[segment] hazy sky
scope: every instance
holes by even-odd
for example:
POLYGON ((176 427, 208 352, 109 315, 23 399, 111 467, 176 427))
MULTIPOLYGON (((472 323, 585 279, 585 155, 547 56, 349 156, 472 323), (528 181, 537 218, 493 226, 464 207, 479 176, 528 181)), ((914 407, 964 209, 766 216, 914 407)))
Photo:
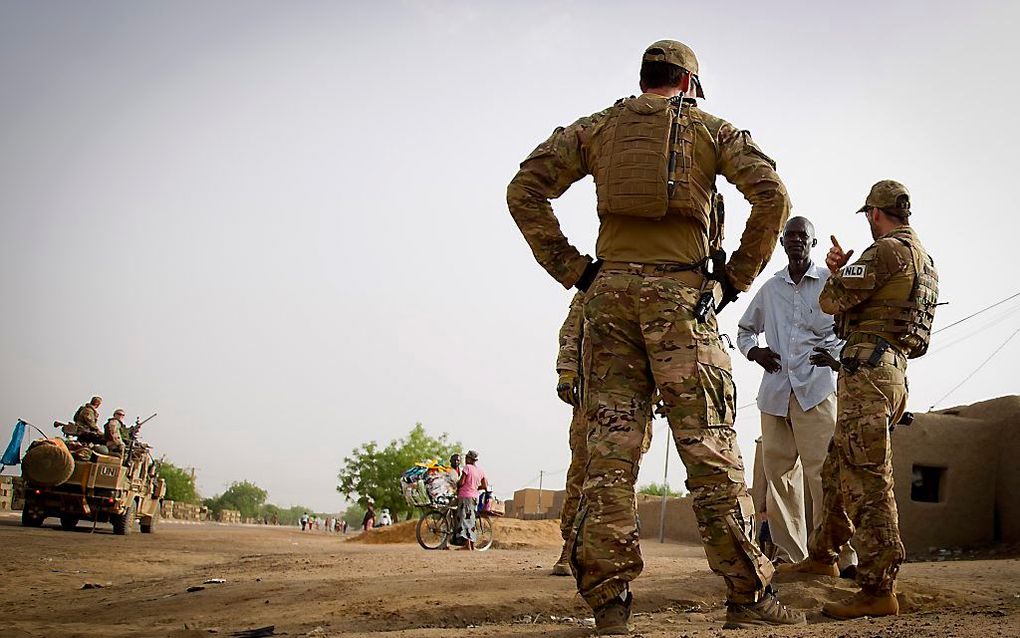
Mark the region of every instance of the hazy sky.
MULTIPOLYGON (((344 504, 333 488, 342 457, 365 440, 388 442, 420 422, 482 452, 480 461, 502 497, 549 471, 545 486, 562 487, 570 410, 554 395, 556 335, 571 297, 535 263, 505 207, 505 189, 518 164, 551 130, 636 92, 640 53, 653 40, 675 37, 691 45, 700 57, 706 109, 748 130, 777 163, 798 214, 813 219, 822 241, 813 255, 822 261, 829 233, 859 252, 871 241, 866 222, 855 214, 873 181, 894 177, 912 189, 914 224, 940 269, 943 326, 1020 289, 1016 279, 1018 95, 1014 80, 1020 54, 1015 32, 1020 6, 1012 2, 700 3, 616 2, 289 2, 6 2, 0 5, 0 292, 6 303, 0 339, 0 424, 7 430, 20 416, 48 430, 94 393, 104 396, 103 417, 122 406, 130 417, 158 412, 145 436, 168 460, 197 468, 201 493, 212 496, 234 480, 249 479, 268 489, 271 501, 336 511, 344 504)), ((1020 298, 935 338, 930 355, 910 365, 911 410, 925 410, 976 367, 1020 325, 1020 298)), ((1016 393, 1020 336, 939 407, 1016 393)), ((591 180, 584 180, 554 204, 566 233, 583 250, 592 251, 597 225, 591 180)), ((740 404, 754 401, 761 370, 733 351, 740 404)), ((734 249, 749 207, 721 178, 728 205, 728 249, 734 249)), ((640 482, 661 481, 665 435, 660 421, 640 482)), ((755 407, 738 416, 739 439, 749 463, 759 426, 755 407)), ((749 294, 723 313, 721 327, 732 336, 749 294)), ((670 482, 679 485, 684 475, 673 450, 670 482)), ((786 265, 779 249, 765 275, 786 265)))

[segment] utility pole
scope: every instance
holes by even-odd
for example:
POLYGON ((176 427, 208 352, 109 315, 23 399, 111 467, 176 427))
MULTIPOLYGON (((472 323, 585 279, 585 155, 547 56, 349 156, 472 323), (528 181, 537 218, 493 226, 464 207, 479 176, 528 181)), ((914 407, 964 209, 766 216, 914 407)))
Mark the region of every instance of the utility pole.
POLYGON ((542 489, 544 474, 544 470, 540 470, 540 481, 538 499, 538 513, 542 513, 542 489))
POLYGON ((665 458, 664 469, 663 492, 661 500, 660 515, 659 542, 664 544, 664 532, 666 504, 668 489, 668 463, 670 447, 670 441, 672 437, 670 431, 670 436, 664 437, 665 441, 665 458))

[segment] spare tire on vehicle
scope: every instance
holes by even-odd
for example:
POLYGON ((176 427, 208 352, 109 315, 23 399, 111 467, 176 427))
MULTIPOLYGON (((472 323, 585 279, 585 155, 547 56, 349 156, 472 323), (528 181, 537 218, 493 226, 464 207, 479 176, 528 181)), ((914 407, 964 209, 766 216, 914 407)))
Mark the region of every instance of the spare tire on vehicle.
POLYGON ((34 483, 44 486, 57 486, 68 480, 74 471, 74 460, 66 445, 60 438, 47 438, 33 441, 22 460, 22 472, 25 478, 34 483))

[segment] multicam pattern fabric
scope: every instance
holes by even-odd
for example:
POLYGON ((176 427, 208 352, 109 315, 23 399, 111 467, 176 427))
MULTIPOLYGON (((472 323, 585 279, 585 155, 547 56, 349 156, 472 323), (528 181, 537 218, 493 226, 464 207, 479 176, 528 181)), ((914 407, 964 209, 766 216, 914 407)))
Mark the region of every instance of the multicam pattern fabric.
POLYGON ((97 433, 101 432, 98 426, 98 411, 90 404, 85 404, 78 408, 73 418, 73 420, 77 425, 97 433))
POLYGON ((596 279, 585 301, 584 374, 587 381, 583 399, 584 412, 592 430, 588 442, 589 460, 581 504, 572 533, 572 562, 581 595, 594 609, 617 595, 641 572, 643 565, 639 547, 634 486, 638 473, 642 444, 654 390, 658 387, 677 448, 688 472, 687 486, 694 498, 694 507, 710 567, 726 579, 730 602, 752 602, 758 599, 772 576, 772 566, 753 542, 753 505, 744 484, 744 468, 733 428, 735 397, 728 356, 723 349, 714 316, 700 325, 691 314, 700 291, 685 281, 690 273, 650 275, 639 268, 604 269, 596 279))
MULTIPOLYGON (((568 540, 579 504, 583 483, 589 459, 587 444, 590 428, 583 411, 575 407, 569 429, 569 445, 571 453, 571 460, 566 475, 566 492, 561 511, 561 534, 565 542, 568 540)), ((557 360, 557 371, 561 372, 565 370, 580 371, 580 351, 583 328, 583 315, 584 297, 583 293, 578 293, 573 298, 566 318, 559 332, 560 351, 557 360)), ((641 453, 647 452, 651 444, 652 432, 652 419, 649 413, 642 442, 641 453)))
POLYGON ((559 347, 556 365, 556 372, 562 372, 567 371, 580 372, 580 351, 582 339, 583 323, 583 312, 584 294, 579 292, 572 298, 566 318, 560 329, 558 337, 559 347))
POLYGON ((901 354, 910 350, 898 342, 899 332, 890 332, 887 318, 913 294, 916 269, 912 248, 927 256, 912 228, 901 227, 874 242, 855 263, 847 266, 829 279, 819 298, 822 310, 836 315, 837 326, 846 332, 847 345, 842 354, 844 360, 852 359, 861 363, 855 372, 845 366, 839 373, 837 391, 838 413, 834 436, 822 471, 824 520, 808 548, 813 559, 835 563, 837 549, 856 532, 855 542, 860 558, 857 581, 866 593, 881 594, 892 592, 898 569, 906 554, 898 530, 897 510, 893 488, 892 453, 888 427, 899 420, 907 401, 906 360, 901 354), (874 337, 882 337, 894 346, 874 367, 866 363, 876 346, 866 341, 874 337))
MULTIPOLYGON (((564 237, 549 201, 562 195, 570 185, 593 172, 598 152, 607 153, 613 149, 600 146, 598 137, 610 118, 617 118, 626 108, 621 104, 580 119, 571 125, 559 128, 526 159, 508 187, 507 200, 510 212, 540 264, 566 288, 574 286, 589 261, 564 237)), ((691 116, 703 123, 712 134, 713 149, 698 147, 690 156, 699 164, 691 168, 692 173, 723 176, 737 187, 751 205, 751 212, 739 245, 726 266, 726 274, 737 290, 746 291, 772 255, 780 230, 789 216, 790 201, 784 185, 775 171, 775 164, 752 140, 749 133, 694 107, 690 108, 691 116)), ((614 235, 621 238, 627 246, 612 246, 600 235, 598 257, 609 260, 636 261, 643 263, 695 263, 707 255, 706 233, 678 223, 674 214, 655 222, 611 214, 614 235), (622 258, 610 253, 635 251, 646 255, 622 258), (648 252, 654 245, 660 254, 648 252)))
POLYGON ((124 447, 121 431, 123 424, 119 419, 111 417, 106 423, 104 427, 104 435, 105 439, 104 443, 111 452, 116 453, 123 451, 124 447))
MULTIPOLYGON (((864 364, 853 373, 844 368, 839 375, 837 395, 838 411, 836 427, 822 471, 824 520, 810 543, 810 554, 813 559, 828 563, 836 563, 839 548, 852 537, 860 559, 856 580, 866 592, 876 594, 892 592, 896 575, 906 553, 899 534, 894 487, 889 425, 898 421, 906 405, 907 395, 904 359, 898 358, 899 364, 886 361, 873 368, 864 364)), ((866 360, 874 346, 862 345, 848 349, 848 354, 866 360)))

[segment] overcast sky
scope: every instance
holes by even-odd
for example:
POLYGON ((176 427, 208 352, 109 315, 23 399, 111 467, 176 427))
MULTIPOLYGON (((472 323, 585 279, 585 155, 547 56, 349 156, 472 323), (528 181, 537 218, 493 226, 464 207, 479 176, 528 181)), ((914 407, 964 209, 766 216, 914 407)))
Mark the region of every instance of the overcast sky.
MULTIPOLYGON (((830 233, 859 254, 871 241, 865 219, 854 214, 874 181, 895 178, 912 190, 915 227, 940 269, 942 299, 937 325, 943 326, 1016 291, 1018 92, 1017 2, 700 3, 616 2, 289 2, 5 2, 0 3, 0 293, 6 302, 0 338, 0 426, 25 418, 49 431, 94 393, 104 396, 103 418, 122 406, 130 417, 158 412, 145 438, 177 465, 197 468, 201 493, 218 494, 233 480, 249 479, 269 490, 271 501, 334 511, 344 506, 333 486, 343 457, 362 442, 401 437, 418 421, 475 449, 501 497, 528 484, 562 487, 570 409, 555 397, 556 335, 571 297, 537 265, 505 207, 505 188, 520 162, 550 131, 635 92, 641 51, 654 40, 673 37, 692 45, 700 58, 706 110, 745 128, 777 162, 797 213, 813 220, 822 241, 813 256, 822 262, 830 233)), ((910 364, 910 408, 922 412, 971 372, 1020 326, 1019 299, 936 336, 928 357, 910 364)), ((1016 393, 1020 335, 938 408, 1016 393)), ((597 227, 592 183, 585 179, 554 204, 566 233, 582 251, 592 251, 597 227)), ((749 206, 720 178, 727 199, 728 249, 735 249, 749 206)), ((733 351, 740 404, 754 401, 761 370, 733 351)), ((661 421, 639 482, 661 481, 665 439, 661 421)), ((753 406, 738 416, 739 441, 749 464, 760 426, 753 406)), ((743 295, 720 319, 731 337, 750 295, 743 295)), ((684 478, 674 449, 670 466, 672 485, 684 478)), ((766 276, 786 265, 778 248, 766 276)))

